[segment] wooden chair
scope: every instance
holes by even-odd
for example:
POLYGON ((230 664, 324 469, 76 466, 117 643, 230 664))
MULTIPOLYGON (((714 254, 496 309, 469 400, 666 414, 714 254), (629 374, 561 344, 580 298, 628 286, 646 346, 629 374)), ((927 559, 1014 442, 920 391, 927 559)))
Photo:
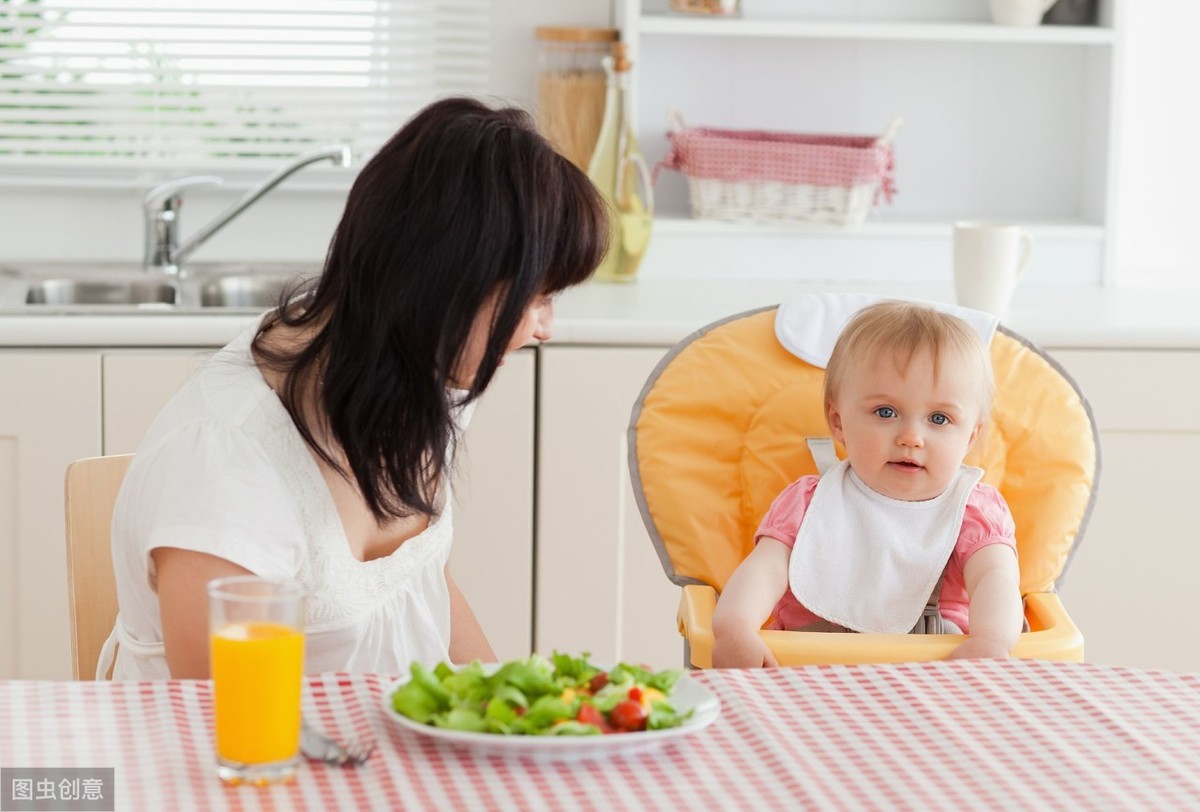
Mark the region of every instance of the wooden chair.
POLYGON ((67 562, 69 590, 70 627, 72 641, 74 679, 92 679, 104 643, 112 630, 118 611, 116 587, 111 552, 111 525, 116 496, 134 455, 119 455, 78 460, 67 467, 65 485, 67 562))

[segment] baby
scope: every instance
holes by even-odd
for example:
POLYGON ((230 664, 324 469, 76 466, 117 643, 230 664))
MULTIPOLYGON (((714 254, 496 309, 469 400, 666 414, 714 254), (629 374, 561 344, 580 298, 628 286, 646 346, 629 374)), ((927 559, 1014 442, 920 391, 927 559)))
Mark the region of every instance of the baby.
POLYGON ((861 309, 840 334, 827 366, 824 395, 826 418, 833 437, 845 446, 847 458, 819 476, 805 476, 788 486, 776 498, 755 534, 755 547, 727 582, 714 613, 713 667, 753 667, 778 665, 757 631, 770 613, 772 629, 901 633, 927 630, 969 634, 951 657, 1007 657, 1021 632, 1023 614, 1012 517, 999 492, 979 481, 983 471, 962 464, 988 416, 994 383, 988 353, 978 336, 964 321, 916 303, 885 301, 861 309))

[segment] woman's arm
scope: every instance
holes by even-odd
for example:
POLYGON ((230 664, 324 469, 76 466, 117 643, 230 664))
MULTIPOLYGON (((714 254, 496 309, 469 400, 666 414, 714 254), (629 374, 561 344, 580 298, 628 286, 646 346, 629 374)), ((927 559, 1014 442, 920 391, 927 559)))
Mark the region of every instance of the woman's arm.
POLYGON ((964 579, 969 599, 969 614, 970 636, 951 653, 950 658, 1008 658, 1019 636, 1022 625, 1022 604, 1019 583, 1019 571, 1014 549, 1002 544, 990 544, 971 555, 964 567, 964 579))
POLYGON ((157 573, 156 583, 167 663, 173 679, 208 679, 210 674, 209 659, 208 600, 206 586, 209 580, 222 577, 254 574, 249 571, 224 559, 207 554, 178 548, 160 547, 151 551, 157 573))
POLYGON ((485 662, 496 662, 496 656, 488 642, 480 625, 465 597, 452 579, 447 565, 444 573, 450 596, 451 632, 449 655, 452 662, 458 664, 468 663, 475 659, 485 662))
POLYGON ((786 544, 765 535, 731 576, 720 596, 713 617, 714 645, 712 659, 715 668, 778 666, 777 661, 758 633, 761 626, 788 587, 788 564, 791 550, 786 544))

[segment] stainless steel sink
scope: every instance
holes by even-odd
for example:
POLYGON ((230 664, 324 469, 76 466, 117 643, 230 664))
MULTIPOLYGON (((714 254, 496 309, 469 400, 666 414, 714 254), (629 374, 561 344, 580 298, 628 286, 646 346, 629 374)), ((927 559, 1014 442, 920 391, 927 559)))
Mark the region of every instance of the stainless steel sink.
POLYGON ((178 289, 169 281, 155 278, 101 279, 67 278, 52 278, 31 281, 26 297, 26 304, 67 306, 74 305, 137 305, 150 303, 174 305, 178 298, 178 289))
POLYGON ((14 268, 0 267, 0 313, 124 314, 157 312, 182 314, 202 312, 217 314, 235 311, 262 311, 277 305, 281 294, 303 281, 320 278, 321 265, 306 263, 221 262, 192 264, 181 277, 174 278, 148 273, 127 263, 98 263, 87 265, 60 263, 14 268))
POLYGON ((282 291, 300 279, 295 275, 262 275, 247 274, 222 276, 204 281, 200 289, 200 306, 205 307, 231 307, 266 308, 278 305, 282 291))

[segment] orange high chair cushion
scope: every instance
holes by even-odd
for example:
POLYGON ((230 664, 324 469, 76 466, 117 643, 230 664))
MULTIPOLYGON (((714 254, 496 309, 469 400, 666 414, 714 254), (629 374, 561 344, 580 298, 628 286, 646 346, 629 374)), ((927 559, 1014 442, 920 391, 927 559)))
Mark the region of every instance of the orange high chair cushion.
MULTIPOLYGON (((776 495, 797 477, 817 472, 804 438, 829 436, 823 405, 823 371, 790 354, 775 338, 775 307, 718 322, 681 343, 656 369, 635 407, 630 429, 631 472, 645 518, 669 578, 681 586, 702 582, 719 590, 753 547, 753 533, 776 495)), ((1098 446, 1089 407, 1068 378, 1036 349, 1002 328, 990 344, 997 390, 989 425, 967 462, 985 469, 984 481, 1000 489, 1014 516, 1023 594, 1050 592, 1064 571, 1091 504, 1098 446)))

